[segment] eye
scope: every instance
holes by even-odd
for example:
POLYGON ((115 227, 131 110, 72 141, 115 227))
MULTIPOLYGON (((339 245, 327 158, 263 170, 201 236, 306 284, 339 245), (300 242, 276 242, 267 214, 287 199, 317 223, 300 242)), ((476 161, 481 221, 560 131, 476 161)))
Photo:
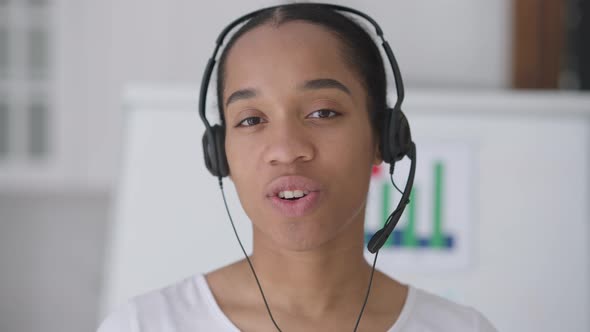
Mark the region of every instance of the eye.
POLYGON ((249 117, 239 122, 236 126, 237 127, 249 127, 257 125, 264 122, 262 118, 260 117, 252 116, 254 117, 249 117))
POLYGON ((340 115, 340 114, 332 110, 328 109, 322 109, 312 113, 307 117, 312 118, 329 118, 334 117, 340 115))

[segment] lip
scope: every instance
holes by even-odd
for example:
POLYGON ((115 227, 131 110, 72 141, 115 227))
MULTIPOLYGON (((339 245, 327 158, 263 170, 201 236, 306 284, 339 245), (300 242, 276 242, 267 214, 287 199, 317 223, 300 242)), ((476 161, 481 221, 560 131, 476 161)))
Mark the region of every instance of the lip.
POLYGON ((318 182, 303 176, 283 176, 274 180, 269 184, 266 196, 269 200, 273 208, 283 216, 291 218, 301 217, 311 212, 319 203, 321 195, 321 186, 318 182), (310 192, 305 196, 296 200, 285 200, 278 197, 278 192, 288 190, 302 190, 310 192))

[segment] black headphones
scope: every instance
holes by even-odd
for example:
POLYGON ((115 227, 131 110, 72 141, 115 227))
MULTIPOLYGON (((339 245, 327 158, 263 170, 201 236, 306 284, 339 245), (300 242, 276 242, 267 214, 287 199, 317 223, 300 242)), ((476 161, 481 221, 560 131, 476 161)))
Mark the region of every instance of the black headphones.
MULTIPOLYGON (((410 126, 400 107, 404 98, 404 88, 401 74, 394 55, 379 26, 376 21, 366 14, 351 8, 337 5, 325 4, 313 4, 336 11, 352 14, 359 16, 371 23, 381 41, 386 55, 393 71, 397 95, 397 100, 393 108, 388 108, 384 113, 384 121, 380 141, 380 149, 383 161, 390 164, 390 174, 393 173, 395 162, 406 156, 411 160, 410 172, 399 204, 390 216, 381 230, 377 231, 368 244, 369 252, 376 253, 383 245, 399 220, 409 199, 410 192, 413 184, 416 160, 416 148, 411 138, 410 126)), ((199 102, 199 114, 206 128, 202 141, 205 163, 208 170, 221 181, 221 178, 229 175, 229 168, 225 152, 225 129, 220 125, 211 125, 206 117, 206 100, 208 88, 217 54, 221 47, 227 35, 238 25, 245 22, 264 11, 280 7, 293 6, 297 3, 264 8, 247 14, 235 20, 222 30, 216 41, 216 46, 212 55, 208 62, 203 75, 201 86, 199 102)))

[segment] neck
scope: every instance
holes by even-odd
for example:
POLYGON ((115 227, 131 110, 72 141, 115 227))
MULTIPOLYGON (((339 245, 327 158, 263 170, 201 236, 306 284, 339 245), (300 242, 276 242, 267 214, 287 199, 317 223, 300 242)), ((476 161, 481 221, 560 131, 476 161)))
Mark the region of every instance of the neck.
POLYGON ((371 267, 363 257, 363 221, 350 225, 349 229, 335 239, 316 249, 303 251, 295 251, 278 248, 276 244, 266 241, 263 235, 254 230, 254 245, 252 257, 252 261, 265 293, 272 300, 273 304, 295 312, 310 316, 320 315, 342 306, 342 303, 362 303, 368 285, 371 267))

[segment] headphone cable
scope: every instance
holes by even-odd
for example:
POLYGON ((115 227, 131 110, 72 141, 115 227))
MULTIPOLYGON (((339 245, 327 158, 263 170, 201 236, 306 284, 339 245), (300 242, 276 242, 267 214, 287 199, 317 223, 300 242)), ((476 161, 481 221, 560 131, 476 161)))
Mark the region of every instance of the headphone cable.
POLYGON ((261 294, 268 313, 272 322, 278 331, 282 332, 275 320, 272 314, 271 310, 264 293, 258 277, 251 261, 245 250, 237 232, 236 228, 230 213, 226 199, 223 186, 221 177, 218 177, 219 184, 223 199, 224 205, 226 210, 233 230, 238 242, 241 249, 244 254, 250 268, 254 276, 256 282, 261 294))
POLYGON ((379 251, 377 251, 374 256, 369 282, 363 304, 362 306, 358 317, 353 331, 356 332, 361 319, 365 308, 367 303, 371 288, 376 264, 379 251))
POLYGON ((389 169, 391 183, 398 192, 403 195, 403 193, 398 187, 395 183, 393 177, 393 175, 395 167, 395 163, 394 163, 390 165, 390 171, 389 169))

